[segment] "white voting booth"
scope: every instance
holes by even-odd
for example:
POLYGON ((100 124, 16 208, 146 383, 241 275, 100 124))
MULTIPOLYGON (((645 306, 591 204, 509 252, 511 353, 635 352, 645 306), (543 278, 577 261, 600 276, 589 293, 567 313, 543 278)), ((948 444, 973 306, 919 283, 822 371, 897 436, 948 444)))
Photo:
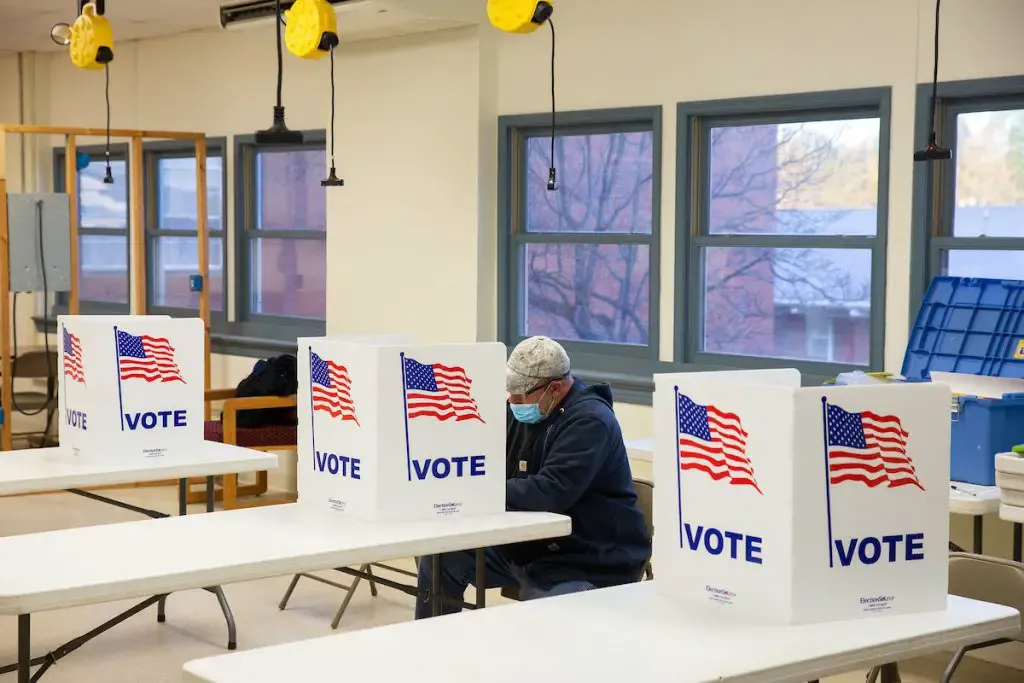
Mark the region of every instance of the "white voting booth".
POLYGON ((796 369, 655 375, 655 520, 654 559, 658 591, 745 617, 785 623, 805 623, 946 609, 947 573, 950 387, 936 383, 870 386, 801 387, 796 369))
POLYGON ((59 445, 79 456, 93 460, 191 455, 204 438, 204 337, 203 322, 198 319, 173 319, 167 316, 58 316, 57 327, 59 354, 59 445), (109 447, 113 443, 119 444, 116 450, 109 447))
POLYGON ((318 510, 330 510, 368 521, 407 521, 457 515, 495 514, 505 512, 505 345, 498 343, 419 345, 382 337, 347 339, 313 338, 299 339, 298 443, 299 459, 298 484, 299 504, 318 510))

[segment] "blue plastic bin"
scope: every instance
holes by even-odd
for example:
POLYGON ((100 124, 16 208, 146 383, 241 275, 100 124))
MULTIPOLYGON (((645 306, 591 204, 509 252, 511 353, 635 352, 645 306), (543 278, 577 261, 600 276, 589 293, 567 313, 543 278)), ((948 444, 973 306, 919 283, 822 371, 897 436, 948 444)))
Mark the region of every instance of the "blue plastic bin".
MULTIPOLYGON (((933 279, 917 316, 904 359, 902 374, 910 380, 929 379, 932 370, 1008 378, 1024 379, 1024 281, 997 280, 943 276, 933 279)), ((951 414, 951 480, 989 486, 995 484, 994 456, 1024 442, 1024 394, 1005 394, 1002 399, 959 397, 956 411, 951 414)))

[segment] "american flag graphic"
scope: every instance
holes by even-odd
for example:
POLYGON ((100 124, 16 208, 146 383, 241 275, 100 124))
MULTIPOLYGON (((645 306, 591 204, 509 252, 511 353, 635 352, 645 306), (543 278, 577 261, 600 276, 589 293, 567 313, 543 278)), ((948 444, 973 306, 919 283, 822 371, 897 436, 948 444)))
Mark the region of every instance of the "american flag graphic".
POLYGON ((432 417, 442 421, 453 419, 457 421, 476 420, 483 422, 476 403, 470 392, 472 381, 468 376, 464 368, 456 366, 447 366, 439 363, 428 365, 406 357, 404 361, 405 384, 407 403, 407 414, 409 418, 424 417, 432 417))
POLYGON ((313 412, 322 411, 327 413, 333 418, 353 421, 358 425, 354 403, 351 394, 351 382, 346 366, 324 359, 314 352, 310 352, 310 369, 312 402, 313 412))
POLYGON ((903 428, 899 418, 891 415, 880 415, 870 411, 850 412, 829 403, 826 410, 829 474, 831 485, 847 482, 860 482, 872 488, 882 485, 892 488, 909 485, 924 489, 917 477, 915 468, 907 454, 907 439, 909 435, 903 428))
POLYGON ((120 380, 143 379, 148 382, 184 382, 174 356, 174 349, 166 338, 154 337, 146 335, 133 335, 117 329, 116 334, 120 376, 120 380))
POLYGON ((696 403, 685 395, 678 394, 679 447, 680 469, 702 471, 716 481, 726 479, 731 485, 750 486, 764 495, 757 483, 751 462, 745 452, 747 432, 743 428, 740 418, 734 414, 722 411, 712 405, 705 406, 696 403))
POLYGON ((70 377, 72 381, 85 384, 82 356, 82 350, 80 341, 78 337, 71 333, 64 327, 62 333, 63 347, 64 375, 70 377))

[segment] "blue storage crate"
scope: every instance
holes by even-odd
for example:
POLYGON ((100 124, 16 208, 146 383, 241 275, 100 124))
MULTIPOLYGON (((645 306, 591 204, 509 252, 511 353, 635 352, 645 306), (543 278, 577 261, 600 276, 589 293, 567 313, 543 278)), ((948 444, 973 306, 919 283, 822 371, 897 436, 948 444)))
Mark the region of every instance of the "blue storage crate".
MULTIPOLYGON (((910 380, 927 380, 932 370, 1018 379, 1024 378, 1024 281, 965 278, 943 276, 934 278, 918 313, 905 355, 902 374, 910 380)), ((995 484, 994 455, 1024 441, 1024 394, 1007 394, 1001 399, 958 397, 951 419, 951 480, 991 486, 995 484)))

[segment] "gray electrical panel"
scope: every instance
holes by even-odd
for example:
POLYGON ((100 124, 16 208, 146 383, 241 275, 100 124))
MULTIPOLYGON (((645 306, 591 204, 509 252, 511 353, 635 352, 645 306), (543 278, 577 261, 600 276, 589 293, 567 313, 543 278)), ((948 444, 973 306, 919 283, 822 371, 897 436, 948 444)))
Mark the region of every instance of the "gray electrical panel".
POLYGON ((44 262, 46 270, 46 289, 50 292, 68 292, 71 284, 70 241, 70 202, 67 194, 8 194, 8 209, 10 258, 10 286, 12 292, 44 292, 42 269, 44 262), (40 230, 43 238, 40 244, 40 230))

